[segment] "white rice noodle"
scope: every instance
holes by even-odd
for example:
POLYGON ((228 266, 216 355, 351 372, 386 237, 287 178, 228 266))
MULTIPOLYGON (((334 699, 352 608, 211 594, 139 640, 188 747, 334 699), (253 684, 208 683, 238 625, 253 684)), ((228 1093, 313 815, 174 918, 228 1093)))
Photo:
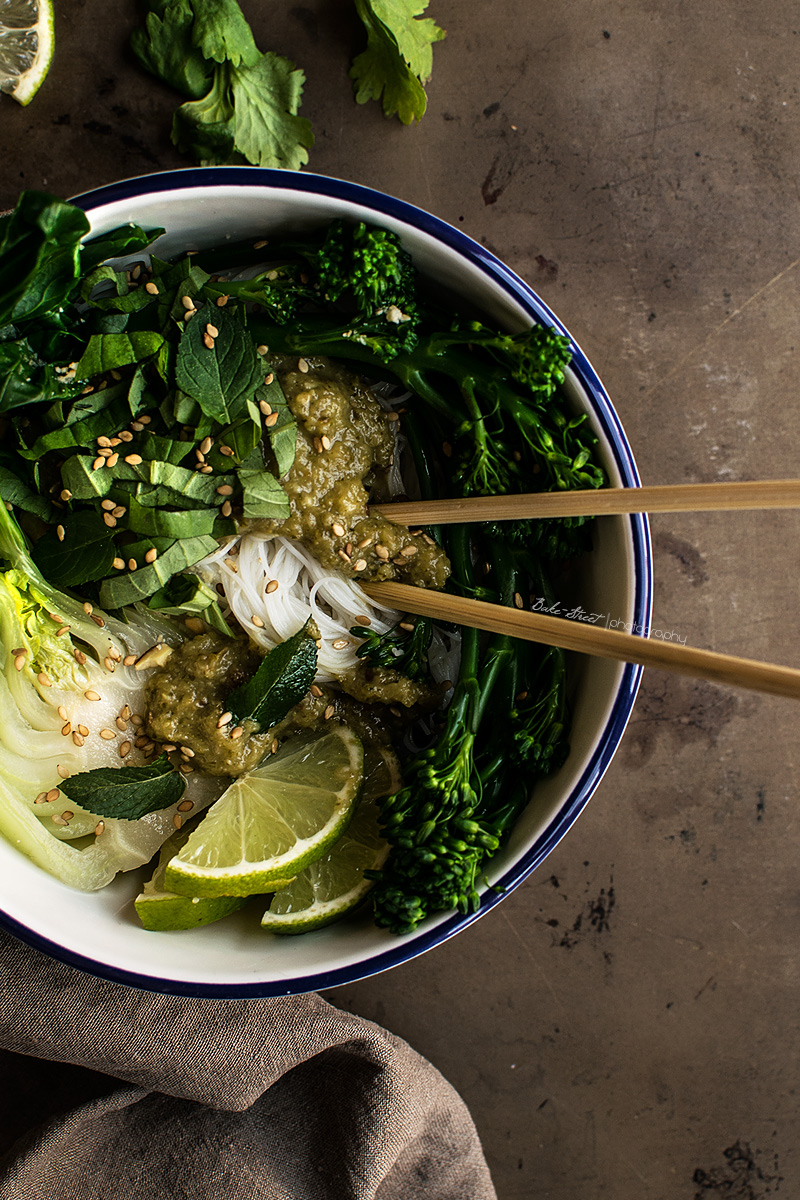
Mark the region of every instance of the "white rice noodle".
POLYGON ((322 643, 318 656, 317 682, 332 682, 358 664, 356 651, 362 640, 350 634, 351 627, 362 624, 379 633, 385 632, 400 620, 400 613, 370 599, 357 583, 338 572, 324 568, 302 546, 285 538, 246 534, 240 538, 229 541, 193 568, 210 587, 221 585, 228 606, 233 616, 256 643, 269 650, 299 631, 311 616, 320 631, 322 643), (279 585, 268 593, 266 587, 274 581, 279 585))

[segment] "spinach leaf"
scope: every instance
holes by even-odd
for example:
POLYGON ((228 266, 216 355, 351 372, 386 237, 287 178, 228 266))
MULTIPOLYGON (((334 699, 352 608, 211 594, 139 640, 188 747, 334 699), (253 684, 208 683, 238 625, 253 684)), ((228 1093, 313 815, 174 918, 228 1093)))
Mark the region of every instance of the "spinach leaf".
POLYGON ((80 258, 80 266, 82 274, 87 274, 106 260, 143 251, 164 233, 164 229, 159 227, 145 229, 133 223, 127 223, 108 232, 85 241, 81 247, 80 258))
POLYGON ((71 776, 59 784, 61 792, 88 812, 102 817, 136 821, 149 813, 165 809, 179 802, 185 790, 185 779, 175 769, 165 754, 161 754, 153 763, 143 766, 130 766, 118 768, 102 767, 71 776))
POLYGON ((238 473, 239 481, 243 489, 243 514, 246 519, 284 519, 290 516, 290 502, 279 481, 265 469, 257 470, 240 469, 238 473))
POLYGON ((83 510, 64 516, 62 527, 64 531, 63 541, 58 536, 57 529, 48 531, 35 545, 32 556, 37 566, 48 581, 59 588, 74 587, 103 578, 112 568, 115 552, 112 533, 97 512, 83 510))
POLYGON ((79 255, 80 239, 89 229, 89 222, 84 213, 72 205, 46 193, 27 191, 22 193, 14 211, 0 219, 0 326, 27 320, 60 308, 66 302, 79 276, 79 255))
POLYGON ((159 333, 148 331, 134 332, 128 333, 117 333, 93 335, 76 368, 76 376, 80 379, 90 379, 105 372, 122 367, 139 363, 158 354, 165 341, 164 337, 159 333))
POLYGON ((289 710, 302 699, 313 682, 316 673, 317 649, 315 641, 308 633, 308 621, 302 629, 267 653, 253 676, 228 697, 228 707, 239 723, 247 719, 257 722, 262 730, 269 728, 284 718, 289 710))
POLYGON ((172 511, 157 507, 147 507, 140 504, 135 497, 131 496, 128 501, 128 511, 124 519, 125 527, 138 534, 149 536, 177 539, 211 535, 218 512, 217 508, 197 509, 186 509, 172 511))
POLYGON ((53 508, 46 496, 41 495, 24 481, 17 473, 8 466, 0 464, 0 498, 7 503, 35 515, 48 524, 53 518, 53 508))
POLYGON ((244 412, 263 376, 263 366, 243 321, 222 308, 204 306, 189 321, 181 339, 176 359, 176 383, 179 388, 197 401, 204 413, 223 423, 231 422, 244 412), (215 336, 208 336, 207 326, 218 331, 215 336))

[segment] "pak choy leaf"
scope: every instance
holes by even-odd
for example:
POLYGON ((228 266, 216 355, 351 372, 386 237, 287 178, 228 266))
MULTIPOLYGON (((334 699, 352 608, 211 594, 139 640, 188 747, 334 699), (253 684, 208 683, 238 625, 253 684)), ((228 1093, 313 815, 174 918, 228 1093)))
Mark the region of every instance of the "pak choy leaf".
POLYGON ((367 49, 354 59, 350 73, 355 85, 357 103, 380 99, 386 117, 398 116, 402 123, 410 124, 424 115, 427 101, 423 85, 429 79, 432 69, 432 43, 445 37, 445 32, 430 18, 418 19, 428 6, 428 0, 355 0, 356 9, 367 33, 367 49))
POLYGON ((289 710, 303 698, 314 680, 317 663, 317 649, 315 641, 308 632, 309 622, 302 629, 267 653, 253 676, 229 696, 227 704, 239 724, 248 719, 257 723, 262 730, 270 728, 285 717, 289 710))
POLYGON ((185 779, 173 766, 166 754, 162 753, 153 763, 144 766, 102 767, 72 775, 60 784, 61 792, 75 803, 90 812, 102 817, 136 821, 150 813, 170 807, 180 801, 185 789, 185 779))

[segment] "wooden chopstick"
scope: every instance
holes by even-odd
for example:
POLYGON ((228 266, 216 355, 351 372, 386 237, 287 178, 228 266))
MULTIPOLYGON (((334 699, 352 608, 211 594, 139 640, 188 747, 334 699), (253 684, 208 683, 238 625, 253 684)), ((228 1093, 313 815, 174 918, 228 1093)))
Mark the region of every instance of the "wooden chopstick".
POLYGON ((725 684, 792 698, 800 698, 800 670, 662 641, 553 616, 548 616, 400 583, 361 584, 369 596, 398 610, 588 654, 657 668, 725 684))
POLYGON ((429 525, 538 518, 553 518, 616 514, 800 507, 800 479, 732 482, 594 489, 390 503, 372 506, 370 512, 379 512, 402 525, 429 525))

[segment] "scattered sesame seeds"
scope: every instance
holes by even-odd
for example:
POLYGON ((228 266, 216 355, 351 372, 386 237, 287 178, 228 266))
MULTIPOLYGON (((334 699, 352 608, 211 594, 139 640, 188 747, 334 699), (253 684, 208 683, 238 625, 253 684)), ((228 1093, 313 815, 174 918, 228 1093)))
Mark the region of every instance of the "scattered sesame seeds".
POLYGON ((173 824, 176 829, 180 829, 182 826, 182 817, 177 811, 173 817, 173 824))
POLYGON ((387 547, 379 543, 375 546, 375 551, 378 557, 384 561, 388 561, 390 557, 390 552, 387 547))
POLYGON ((263 415, 267 416, 272 413, 272 406, 265 400, 260 400, 259 403, 259 408, 263 415))
POLYGON ((273 382, 274 378, 274 372, 269 372, 265 377, 264 381, 265 385, 269 386, 273 382))
POLYGON ((213 440, 210 436, 206 436, 203 440, 200 445, 200 450, 204 455, 209 453, 213 445, 213 440))
POLYGON ((219 447, 220 453, 226 457, 230 457, 234 455, 234 450, 229 446, 224 444, 219 447))
POLYGON ((121 710, 119 715, 123 720, 127 720, 131 718, 131 710, 129 705, 125 704, 121 710))
POLYGON ((359 572, 364 571, 367 567, 367 562, 365 559, 361 558, 354 563, 354 571, 359 572))
POLYGON ((323 449, 327 451, 331 448, 331 439, 326 435, 324 435, 320 438, 323 449))
POLYGON ((307 373, 309 370, 309 365, 305 358, 299 358, 297 366, 299 371, 302 373, 307 373))
POLYGON ((131 442, 133 439, 133 435, 131 431, 127 430, 122 430, 119 434, 119 439, 123 442, 131 442))
POLYGON ((399 628, 407 632, 413 632, 415 627, 413 623, 407 622, 399 622, 399 628))
POLYGON ((86 655, 77 648, 73 650, 73 656, 80 666, 85 664, 87 660, 86 655))
POLYGON ((60 492, 60 498, 62 501, 67 502, 72 499, 72 493, 69 489, 65 488, 60 492))
POLYGON ((56 528, 56 533, 59 541, 64 541, 65 535, 65 529, 63 525, 59 524, 56 528))
POLYGON ((136 661, 136 655, 131 654, 124 657, 123 661, 123 665, 127 667, 133 666, 136 661))
POLYGON ((89 736, 89 729, 83 724, 79 724, 77 728, 79 733, 84 737, 89 736))
POLYGON ((268 245, 268 239, 263 239, 253 243, 253 249, 262 249, 268 245))
POLYGON ((415 556, 418 552, 418 547, 414 545, 408 545, 403 548, 400 552, 401 556, 406 558, 410 558, 415 556))
POLYGON ((159 289, 156 283, 152 281, 150 281, 145 284, 145 289, 149 294, 154 295, 159 295, 159 289))
POLYGON ((60 796, 59 788, 53 788, 48 791, 45 795, 45 801, 48 803, 52 803, 58 800, 60 796))
POLYGON ((514 603, 516 608, 521 609, 523 608, 524 604, 523 598, 518 591, 514 596, 514 603))
POLYGON ((24 652, 16 655, 14 660, 14 664, 17 671, 21 671, 25 665, 26 659, 26 655, 24 652))
POLYGON ((233 728, 230 733, 231 739, 235 740, 239 738, 243 735, 244 731, 243 727, 239 726, 233 728))
POLYGON ((121 758, 125 758, 130 753, 131 749, 131 742, 128 740, 122 742, 119 748, 119 754, 121 758))
POLYGON ((92 466, 92 470, 95 471, 99 469, 104 465, 105 461, 104 457, 97 457, 93 462, 92 466))
POLYGON ((95 827, 94 831, 95 835, 99 837, 103 833, 105 828, 105 823, 101 819, 95 827))
POLYGON ((52 687, 52 681, 46 672, 40 672, 37 676, 39 683, 43 686, 48 687, 52 687))
POLYGON ((126 732, 127 728, 127 724, 120 716, 115 719, 116 728, 121 732, 126 732))
POLYGON ((219 335, 219 329, 211 323, 207 323, 205 327, 205 331, 211 339, 216 339, 219 335))
POLYGON ((115 506, 115 502, 109 499, 105 499, 101 501, 101 508, 104 510, 111 511, 115 506))
POLYGON ((373 540, 373 536, 371 535, 364 538, 357 543, 357 549, 361 550, 365 548, 371 544, 373 540))
POLYGON ((135 421, 131 423, 131 430, 136 432, 140 432, 144 429, 144 425, 139 421, 135 421))
POLYGON ((61 728, 61 736, 68 736, 71 734, 72 730, 71 722, 67 721, 61 728))
POLYGON ((194 806, 194 801, 187 799, 180 802, 177 807, 179 812, 187 812, 192 810, 194 806))
POLYGON ((51 818, 53 823, 59 826, 65 826, 69 823, 64 817, 57 814, 53 814, 51 818))
POLYGON ((332 648, 337 650, 344 649, 350 644, 349 639, 340 638, 335 640, 331 644, 332 648))
POLYGON ((155 561, 158 556, 158 552, 156 548, 151 548, 146 552, 145 557, 145 562, 149 564, 155 561))
POLYGON ((181 298, 181 303, 184 309, 188 311, 195 308, 193 299, 187 295, 183 295, 181 298))
POLYGON ((161 746, 163 751, 169 754, 173 752, 177 749, 176 745, 170 743, 166 743, 161 746))
POLYGON ((350 565, 351 560, 350 556, 343 550, 341 549, 337 551, 339 556, 344 561, 350 565))
POLYGON ((205 474, 209 474, 213 473, 213 467, 208 464, 203 464, 198 467, 199 473, 205 474))
POLYGON ((47 792, 40 792, 36 797, 33 804, 42 804, 47 802, 47 792))
POLYGON ((116 734, 113 730, 106 728, 100 730, 100 738, 107 741, 116 739, 116 734))
POLYGON ((115 451, 106 461, 106 465, 109 467, 114 467, 119 460, 119 454, 115 451))
POLYGON ((136 559, 132 558, 127 561, 128 570, 132 571, 136 571, 138 568, 138 563, 136 559))
POLYGON ((84 692, 84 696, 87 700, 96 702, 101 700, 101 696, 95 691, 90 689, 84 692))
POLYGON ((229 294, 224 294, 216 298, 216 305, 219 307, 224 307, 227 303, 229 299, 229 294))
POLYGON ((57 710, 59 716, 62 720, 66 720, 68 716, 65 706, 60 705, 57 710))
POLYGON ((274 579, 268 582, 265 589, 265 594, 271 594, 278 590, 279 586, 279 581, 274 579))
POLYGON ((265 624, 261 618, 256 614, 251 614, 251 620, 252 624, 259 628, 264 628, 265 624))
POLYGON ((357 614, 354 619, 357 624, 367 626, 371 625, 371 618, 366 614, 357 614))
POLYGON ((118 519, 125 515, 126 511, 125 507, 121 505, 117 505, 112 511, 111 514, 114 518, 118 519))
POLYGON ((63 625, 58 629, 56 631, 56 637, 62 636, 69 632, 71 626, 67 625, 63 625))
POLYGON ((125 561, 121 558, 115 557, 112 563, 113 568, 117 570, 123 570, 125 567, 125 561))
POLYGON ((233 487, 227 484, 223 484, 216 488, 217 494, 224 496, 229 496, 233 494, 233 487))
POLYGON ((113 659, 108 656, 104 657, 104 666, 107 671, 111 673, 115 671, 115 667, 116 665, 113 659))
POLYGON ((331 704, 327 706, 324 712, 324 719, 328 720, 332 718, 335 712, 335 706, 331 704))
POLYGON ((334 523, 332 526, 332 531, 334 535, 340 537, 345 535, 345 529, 342 525, 338 523, 334 523))
POLYGON ((124 461, 130 465, 138 465, 142 463, 142 456, 133 452, 132 454, 125 456, 124 461))
POLYGON ((323 696, 323 693, 317 684, 312 684, 310 688, 310 692, 313 697, 319 698, 323 696))
POLYGON ((268 353, 268 346, 264 344, 257 346, 257 353, 262 357, 268 353))
POLYGON ((66 779, 70 777, 70 773, 69 768, 62 764, 58 764, 56 768, 57 772, 62 779, 66 779))
POLYGON ((106 512, 103 515, 104 523, 110 528, 114 528, 116 525, 116 520, 110 513, 106 512))
POLYGON ((391 422, 398 421, 399 419, 399 414, 395 411, 391 411, 386 414, 386 419, 391 422))
POLYGON ((206 332, 203 335, 203 343, 207 349, 214 349, 215 342, 213 337, 206 332))
POLYGON ((190 747, 182 745, 180 748, 182 754, 189 758, 195 757, 195 752, 190 747))
POLYGON ((232 506, 229 500, 226 499, 223 504, 221 509, 221 513, 223 517, 230 517, 232 510, 232 506))
POLYGON ((264 425, 269 428, 273 426, 277 423, 279 415, 277 412, 273 412, 265 418, 264 425))
POLYGON ((72 736, 73 743, 79 748, 83 747, 85 743, 84 737, 76 731, 73 731, 72 736))
POLYGON ((232 712, 224 712, 217 722, 217 728, 222 728, 231 723, 232 719, 232 712))

